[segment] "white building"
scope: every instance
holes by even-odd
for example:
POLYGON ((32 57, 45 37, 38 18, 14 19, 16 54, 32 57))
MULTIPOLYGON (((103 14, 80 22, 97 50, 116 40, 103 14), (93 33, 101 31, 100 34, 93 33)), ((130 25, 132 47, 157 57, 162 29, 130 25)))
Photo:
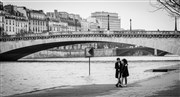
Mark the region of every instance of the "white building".
POLYGON ((0 31, 4 31, 5 27, 5 11, 3 9, 3 4, 4 3, 0 2, 0 31))
POLYGON ((29 31, 35 33, 40 33, 48 31, 47 30, 47 19, 45 13, 41 10, 27 10, 29 22, 29 31))
POLYGON ((53 11, 55 12, 47 12, 47 16, 57 20, 59 20, 59 22, 64 23, 68 24, 67 25, 67 27, 66 31, 80 31, 81 30, 81 26, 80 22, 81 18, 80 16, 76 14, 71 14, 73 13, 70 14, 66 12, 59 12, 56 10, 53 11))
POLYGON ((117 13, 113 13, 107 12, 101 11, 103 12, 97 12, 91 13, 91 17, 93 18, 97 18, 96 19, 101 21, 102 23, 101 27, 99 28, 107 29, 108 27, 108 14, 109 16, 109 22, 110 30, 113 31, 119 31, 121 29, 120 20, 118 17, 118 14, 117 13))
POLYGON ((4 26, 4 31, 9 35, 15 35, 22 32, 25 33, 27 33, 29 30, 28 19, 26 14, 26 10, 25 7, 19 7, 12 5, 6 5, 5 7, 4 5, 4 10, 6 11, 4 15, 5 19, 4 26))
POLYGON ((23 32, 28 33, 29 31, 29 24, 28 20, 24 17, 16 17, 16 34, 23 32))
POLYGON ((23 30, 23 32, 27 32, 28 34, 29 30, 29 23, 26 9, 25 7, 15 6, 15 11, 19 13, 19 15, 20 16, 16 15, 16 33, 21 33, 23 30))
POLYGON ((58 32, 67 31, 68 27, 67 29, 68 25, 69 24, 62 22, 58 21, 60 20, 55 19, 51 19, 53 18, 49 19, 48 24, 48 26, 49 30, 48 28, 49 32, 58 32))
POLYGON ((82 31, 98 31, 103 29, 101 28, 100 28, 102 24, 103 23, 99 20, 98 19, 89 17, 90 18, 84 19, 81 21, 81 27, 82 31))
POLYGON ((89 24, 89 22, 87 22, 87 19, 83 19, 81 22, 81 31, 90 31, 89 24))
POLYGON ((16 33, 16 16, 8 14, 5 14, 5 27, 4 31, 9 35, 15 35, 16 33))

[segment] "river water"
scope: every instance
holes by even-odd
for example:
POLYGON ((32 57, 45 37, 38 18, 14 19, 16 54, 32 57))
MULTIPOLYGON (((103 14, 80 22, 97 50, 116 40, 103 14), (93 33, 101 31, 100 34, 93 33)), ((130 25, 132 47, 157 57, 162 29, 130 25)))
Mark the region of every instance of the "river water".
MULTIPOLYGON (((79 61, 58 61, 58 59, 41 59, 41 61, 32 61, 10 62, 1 62, 0 65, 0 82, 1 80, 0 87, 1 91, 0 92, 0 96, 4 96, 16 94, 33 91, 49 88, 55 87, 62 88, 73 88, 70 86, 77 85, 98 84, 115 84, 117 80, 116 80, 114 75, 115 73, 114 64, 117 58, 113 58, 113 60, 109 61, 107 57, 102 58, 98 58, 105 61, 95 61, 91 62, 91 74, 89 77, 89 65, 88 61, 81 61, 81 59, 84 60, 89 60, 82 58, 78 58, 79 61)), ((132 83, 141 80, 156 76, 163 74, 164 73, 160 73, 144 72, 149 69, 153 69, 167 66, 171 66, 175 65, 180 64, 180 61, 130 61, 129 64, 129 71, 130 75, 128 78, 128 83, 132 83)))

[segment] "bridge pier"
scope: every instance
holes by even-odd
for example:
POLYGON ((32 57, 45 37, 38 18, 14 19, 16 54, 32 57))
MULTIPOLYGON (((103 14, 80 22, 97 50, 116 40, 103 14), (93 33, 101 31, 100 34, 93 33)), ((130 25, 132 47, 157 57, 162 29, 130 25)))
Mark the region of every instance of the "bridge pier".
POLYGON ((157 56, 157 49, 154 49, 154 55, 157 56))
POLYGON ((0 61, 17 61, 18 60, 17 56, 19 55, 17 54, 5 54, 7 55, 2 54, 1 56, 0 54, 0 61))

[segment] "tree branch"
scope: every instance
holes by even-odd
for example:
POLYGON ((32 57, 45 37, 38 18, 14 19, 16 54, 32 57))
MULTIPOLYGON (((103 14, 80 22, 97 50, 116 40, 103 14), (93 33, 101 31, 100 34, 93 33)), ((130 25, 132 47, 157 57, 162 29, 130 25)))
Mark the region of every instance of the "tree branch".
POLYGON ((170 14, 180 16, 180 11, 179 10, 180 8, 177 4, 176 5, 177 2, 173 0, 166 0, 160 1, 162 0, 157 0, 159 3, 165 7, 166 10, 167 8, 167 11, 170 11, 170 14), (175 3, 174 2, 176 2, 176 3, 175 3))
POLYGON ((174 0, 172 0, 180 9, 180 1, 179 3, 174 0))

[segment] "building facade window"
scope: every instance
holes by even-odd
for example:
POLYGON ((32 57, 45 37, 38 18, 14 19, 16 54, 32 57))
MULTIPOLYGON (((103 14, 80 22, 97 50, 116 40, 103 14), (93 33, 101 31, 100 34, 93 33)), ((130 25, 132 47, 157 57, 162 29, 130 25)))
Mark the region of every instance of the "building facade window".
POLYGON ((9 20, 9 25, 11 25, 11 20, 9 20))
POLYGON ((6 26, 6 31, 8 31, 8 26, 6 26))
POLYGON ((6 20, 6 24, 8 25, 8 20, 6 20))
POLYGON ((2 22, 4 22, 4 17, 2 17, 2 22))

